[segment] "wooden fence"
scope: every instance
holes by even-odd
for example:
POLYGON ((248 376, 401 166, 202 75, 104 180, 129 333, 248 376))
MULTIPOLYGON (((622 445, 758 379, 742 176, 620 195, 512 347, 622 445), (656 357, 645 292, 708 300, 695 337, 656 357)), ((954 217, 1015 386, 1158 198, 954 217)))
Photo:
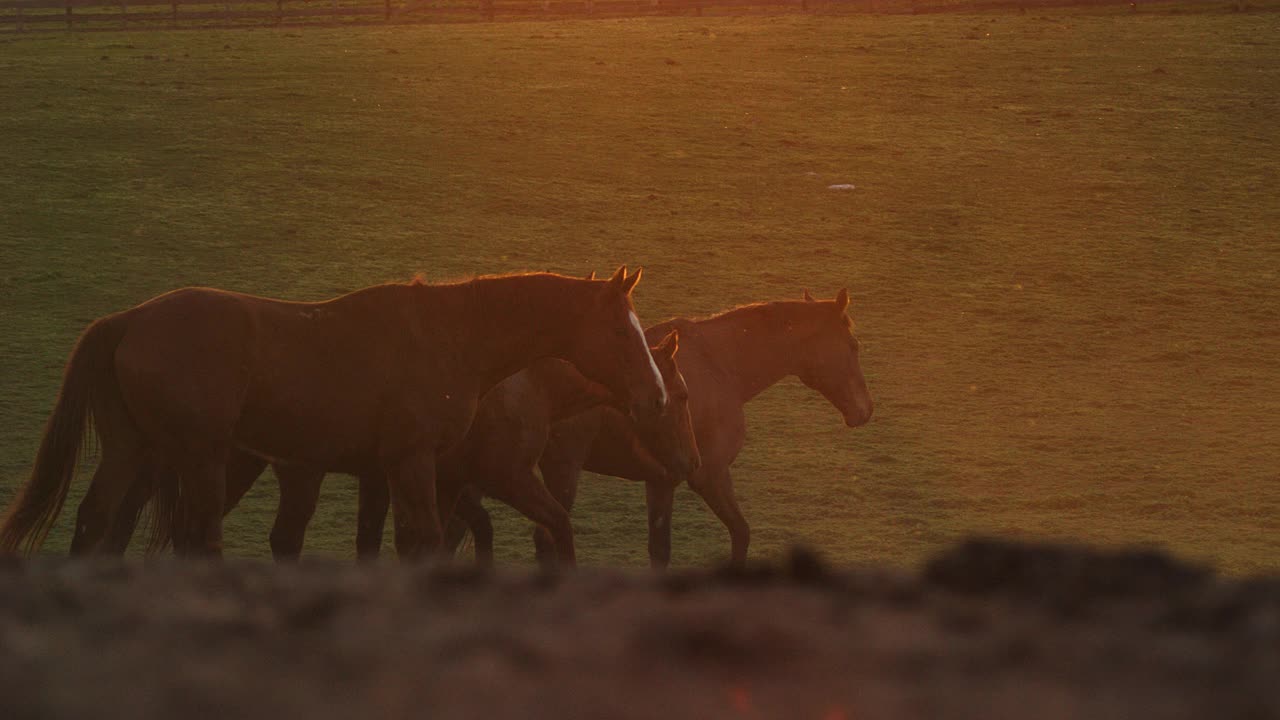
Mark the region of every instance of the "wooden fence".
POLYGON ((764 12, 813 12, 923 13, 1000 10, 1021 11, 1038 8, 1091 5, 1138 6, 1132 0, 0 0, 0 32, 125 30, 357 24, 447 22, 543 17, 550 18, 595 16, 608 17, 687 14, 691 15, 739 13, 753 9, 764 12))

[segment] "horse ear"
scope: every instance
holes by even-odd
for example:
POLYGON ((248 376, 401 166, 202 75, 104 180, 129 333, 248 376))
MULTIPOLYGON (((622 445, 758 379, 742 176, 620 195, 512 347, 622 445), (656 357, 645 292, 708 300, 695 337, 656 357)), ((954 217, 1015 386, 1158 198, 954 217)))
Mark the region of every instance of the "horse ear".
POLYGON ((660 341, 655 350, 673 359, 679 348, 679 334, 678 329, 673 329, 660 341))
POLYGON ((848 288, 842 288, 838 293, 835 299, 836 309, 842 313, 846 310, 849 304, 848 288))
POLYGON ((625 281, 627 270, 625 265, 618 268, 618 269, 611 277, 609 281, 612 285, 621 288, 622 284, 625 281))
POLYGON ((810 303, 815 302, 815 299, 812 297, 807 289, 803 289, 803 297, 804 301, 810 303))
POLYGON ((588 275, 586 278, 587 280, 592 281, 596 280, 596 273, 593 269, 588 275))
POLYGON ((625 294, 630 295, 635 285, 638 284, 643 272, 643 268, 638 268, 636 272, 625 279, 622 284, 622 288, 625 294))

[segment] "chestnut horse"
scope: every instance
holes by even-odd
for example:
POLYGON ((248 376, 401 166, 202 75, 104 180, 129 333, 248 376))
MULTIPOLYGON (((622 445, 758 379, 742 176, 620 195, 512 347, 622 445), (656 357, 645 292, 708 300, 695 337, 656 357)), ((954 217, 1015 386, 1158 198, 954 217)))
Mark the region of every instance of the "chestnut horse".
MULTIPOLYGON (((483 507, 475 508, 479 496, 464 492, 471 487, 507 503, 550 534, 548 557, 553 552, 563 566, 575 566, 576 558, 568 513, 553 499, 533 472, 554 423, 581 413, 606 411, 631 426, 632 420, 608 404, 617 400, 609 390, 583 376, 568 362, 545 358, 498 384, 482 398, 466 438, 437 461, 437 489, 442 520, 454 513, 464 521, 474 521, 478 564, 492 565, 492 530, 483 507)), ((652 451, 636 448, 656 466, 654 472, 665 477, 668 469, 680 478, 700 465, 687 404, 687 392, 674 357, 678 349, 678 331, 673 331, 650 350, 671 398, 663 414, 652 421, 635 422, 633 437, 652 451)), ((316 508, 325 469, 279 462, 273 464, 280 488, 279 507, 269 541, 276 560, 294 560, 301 554, 306 528, 316 508)), ((356 553, 363 559, 374 559, 380 552, 389 499, 386 482, 374 467, 359 471, 343 468, 359 475, 359 516, 356 553)), ((124 553, 145 502, 155 495, 163 496, 163 484, 173 479, 167 475, 158 477, 156 486, 131 492, 112 530, 108 545, 113 552, 124 553)), ((231 510, 259 477, 270 461, 238 450, 228 464, 226 512, 231 510)), ((152 549, 159 549, 169 540, 163 525, 153 528, 152 549)), ((165 518, 172 512, 162 508, 156 514, 165 518)), ((450 545, 451 550, 460 538, 455 534, 450 545)))
MULTIPOLYGON (((841 290, 833 301, 814 301, 806 290, 803 301, 779 301, 744 306, 702 320, 676 319, 650 327, 645 334, 652 339, 678 328, 682 342, 681 369, 687 382, 688 402, 703 466, 687 477, 690 486, 728 528, 731 539, 731 562, 741 565, 746 559, 750 529, 737 504, 729 468, 745 442, 745 403, 786 376, 797 376, 805 385, 820 392, 842 414, 847 427, 863 426, 872 417, 873 403, 860 368, 859 347, 846 312, 849 302, 847 290, 841 290)), ((657 472, 651 460, 638 451, 628 424, 606 416, 605 422, 583 415, 556 424, 540 463, 544 483, 564 508, 571 511, 581 469, 646 482, 650 560, 655 568, 665 568, 670 562, 670 523, 675 485, 657 472)), ((537 534, 540 556, 548 552, 548 538, 540 529, 537 534)))
POLYGON ((629 298, 641 273, 628 276, 624 267, 608 280, 587 280, 544 273, 487 277, 454 284, 391 284, 367 288, 322 303, 293 303, 204 288, 180 289, 92 323, 69 358, 63 386, 39 450, 31 479, 19 492, 0 527, 0 552, 38 548, 61 509, 73 476, 90 413, 100 439, 101 460, 79 510, 71 553, 99 552, 123 499, 140 477, 159 467, 172 468, 179 476, 181 536, 175 544, 189 552, 220 555, 227 464, 235 447, 262 456, 313 466, 376 466, 386 479, 395 519, 397 549, 402 558, 415 558, 440 547, 442 533, 436 505, 436 458, 466 435, 480 396, 506 377, 542 357, 562 357, 627 401, 638 416, 663 413, 668 397, 629 298))
MULTIPOLYGON (((635 422, 598 398, 593 403, 586 382, 572 367, 545 365, 507 379, 485 398, 468 438, 441 463, 441 503, 454 507, 457 517, 471 527, 476 539, 476 560, 481 565, 492 564, 491 526, 478 500, 481 494, 501 500, 532 520, 549 538, 542 562, 567 566, 577 564, 569 513, 552 496, 534 471, 555 423, 572 416, 615 416, 627 424, 638 454, 643 454, 655 467, 654 473, 682 478, 702 464, 688 411, 686 385, 675 359, 678 348, 678 332, 673 330, 651 349, 671 399, 664 415, 658 422, 635 422)), ((362 530, 387 514, 385 496, 379 505, 362 492, 361 503, 362 530)), ((380 523, 362 546, 375 552, 381 537, 380 523)), ((460 539, 455 533, 451 547, 460 539)))
MULTIPOLYGON (((604 433, 611 437, 609 442, 599 442, 598 447, 619 448, 618 458, 592 455, 593 471, 605 474, 627 474, 628 478, 656 484, 677 483, 702 464, 683 470, 675 469, 663 464, 654 453, 661 453, 653 442, 642 439, 638 425, 614 407, 602 405, 554 423, 547 430, 546 439, 536 446, 537 456, 530 455, 543 470, 559 460, 548 453, 552 448, 549 443, 553 435, 564 433, 567 428, 575 428, 577 432, 604 433), (625 467, 618 463, 625 459, 625 467)), ((468 485, 456 504, 453 519, 446 528, 446 548, 456 552, 467 530, 472 533, 477 564, 487 566, 492 564, 493 534, 491 519, 482 503, 484 495, 475 485, 468 485)), ((539 561, 545 565, 550 565, 560 546, 547 526, 538 526, 535 530, 539 561)), ((682 404, 687 408, 688 395, 682 377, 676 382, 664 375, 672 405, 682 404)), ((553 495, 553 499, 568 518, 568 509, 553 495)), ((571 476, 576 480, 577 472, 571 476)))

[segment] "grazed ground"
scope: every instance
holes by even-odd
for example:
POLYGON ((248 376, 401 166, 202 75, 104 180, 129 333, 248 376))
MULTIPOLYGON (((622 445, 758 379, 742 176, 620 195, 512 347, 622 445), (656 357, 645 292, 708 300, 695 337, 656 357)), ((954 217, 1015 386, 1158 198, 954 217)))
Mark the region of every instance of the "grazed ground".
POLYGON ((596 570, 560 578, 509 572, 491 578, 463 568, 360 567, 326 562, 285 568, 245 561, 219 565, 7 561, 0 565, 0 714, 11 720, 74 718, 279 718, 283 717, 590 718, 985 719, 1278 718, 1280 710, 1280 577, 1226 580, 1166 555, 973 541, 935 557, 917 575, 874 569, 835 572, 807 553, 794 552, 788 564, 736 573, 689 571, 663 577, 596 570))

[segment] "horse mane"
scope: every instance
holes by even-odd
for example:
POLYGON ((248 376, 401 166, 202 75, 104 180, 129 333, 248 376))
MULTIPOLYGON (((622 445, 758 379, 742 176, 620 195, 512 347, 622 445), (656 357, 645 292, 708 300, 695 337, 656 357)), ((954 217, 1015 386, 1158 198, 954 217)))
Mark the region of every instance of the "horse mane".
POLYGON ((494 280, 503 280, 523 278, 553 278, 574 281, 583 281, 585 278, 557 273, 549 271, 519 271, 499 273, 473 274, 464 274, 447 279, 434 282, 427 280, 425 273, 421 271, 415 273, 411 280, 403 284, 411 286, 446 287, 454 287, 494 280))
POLYGON ((829 302, 810 302, 802 300, 776 300, 750 303, 744 304, 706 316, 695 318, 676 318, 669 322, 681 321, 681 332, 698 327, 713 328, 723 324, 737 322, 750 319, 765 323, 806 322, 822 317, 819 308, 828 308, 829 302))
MULTIPOLYGON (((589 287, 602 288, 606 282, 547 272, 534 272, 476 275, 451 281, 430 283, 414 281, 399 286, 440 307, 453 307, 453 313, 432 313, 430 322, 450 327, 459 332, 476 323, 484 323, 485 319, 506 315, 518 309, 534 306, 553 307, 567 328, 576 327, 592 308, 586 300, 589 287)), ((622 296, 628 310, 635 311, 630 296, 622 296)))

